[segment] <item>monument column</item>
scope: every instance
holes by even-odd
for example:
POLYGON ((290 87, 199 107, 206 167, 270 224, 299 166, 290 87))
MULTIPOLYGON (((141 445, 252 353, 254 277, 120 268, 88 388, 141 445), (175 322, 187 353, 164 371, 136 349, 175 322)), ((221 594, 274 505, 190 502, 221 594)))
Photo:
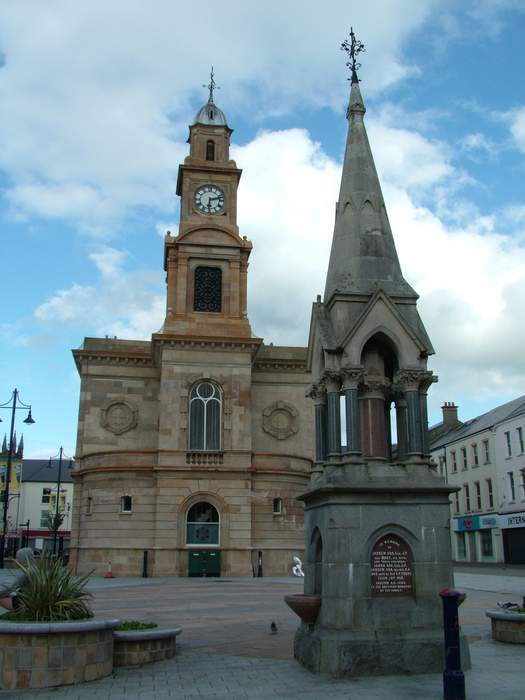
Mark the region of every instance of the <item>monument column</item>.
POLYGON ((364 367, 347 367, 342 369, 343 377, 343 392, 345 403, 347 445, 346 446, 346 454, 361 455, 360 414, 359 407, 358 386, 363 377, 364 367))
POLYGON ((396 419, 397 429, 397 460, 402 461, 406 458, 408 450, 407 421, 407 403, 405 397, 404 392, 398 392, 395 396, 396 419))
POLYGON ((326 370, 323 374, 322 378, 326 386, 327 396, 327 445, 328 459, 331 460, 339 461, 341 453, 341 431, 340 408, 340 396, 341 380, 339 372, 332 370, 326 370))
POLYGON ((323 471, 323 466, 327 457, 327 395, 326 388, 323 382, 319 381, 311 385, 306 395, 313 399, 315 408, 315 460, 312 475, 320 476, 323 471))
MULTIPOLYGON (((426 394, 428 388, 433 380, 432 372, 421 370, 400 370, 396 375, 396 383, 403 386, 406 406, 406 435, 407 441, 406 456, 418 457, 428 454, 428 436, 426 394)), ((399 423, 398 425, 398 436, 399 434, 399 423)))
POLYGON ((382 459, 388 459, 390 450, 387 437, 388 431, 386 423, 385 396, 388 380, 384 378, 380 380, 367 380, 362 387, 362 392, 359 399, 362 453, 367 457, 382 459))

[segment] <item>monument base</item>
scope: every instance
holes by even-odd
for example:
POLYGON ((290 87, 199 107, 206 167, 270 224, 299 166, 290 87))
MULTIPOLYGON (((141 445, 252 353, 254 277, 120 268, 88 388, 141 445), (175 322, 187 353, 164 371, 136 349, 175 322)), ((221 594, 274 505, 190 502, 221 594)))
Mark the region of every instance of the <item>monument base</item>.
MULTIPOLYGON (((370 635, 334 630, 328 630, 302 623, 296 633, 294 641, 294 657, 306 668, 315 673, 325 673, 340 677, 371 676, 433 673, 441 673, 445 669, 443 630, 415 632, 401 636, 383 635, 379 640, 372 629, 370 635)), ((461 635, 461 661, 463 670, 470 669, 470 657, 468 644, 465 638, 461 635)))

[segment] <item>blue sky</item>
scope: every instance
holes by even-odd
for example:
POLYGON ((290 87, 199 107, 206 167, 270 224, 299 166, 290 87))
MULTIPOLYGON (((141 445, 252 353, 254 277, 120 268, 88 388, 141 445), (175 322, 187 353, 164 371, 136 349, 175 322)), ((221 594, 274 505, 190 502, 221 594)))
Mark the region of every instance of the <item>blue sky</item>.
POLYGON ((0 403, 18 386, 23 400, 32 404, 37 424, 25 430, 26 455, 48 457, 61 446, 74 453, 79 383, 71 352, 88 335, 146 338, 162 324, 164 307, 163 231, 177 229, 178 205, 174 192, 178 164, 187 152, 187 126, 204 100, 211 62, 221 89, 215 97, 233 128, 234 157, 244 172, 239 193, 239 224, 255 246, 250 265, 249 314, 254 332, 270 343, 306 344, 311 302, 324 286, 346 129, 345 110, 349 84, 340 45, 352 24, 368 50, 362 57, 362 90, 367 107, 366 122, 404 274, 421 295, 420 310, 437 352, 430 365, 440 378, 429 395, 431 420, 438 420, 442 401, 456 401, 465 419, 525 392, 523 305, 525 300, 525 92, 523 87, 525 7, 519 0, 388 0, 277 3, 233 0, 224 8, 205 0, 195 9, 165 0, 93 0, 89 4, 62 1, 4 0, 0 7, 0 205, 3 287, 0 324, 0 403))

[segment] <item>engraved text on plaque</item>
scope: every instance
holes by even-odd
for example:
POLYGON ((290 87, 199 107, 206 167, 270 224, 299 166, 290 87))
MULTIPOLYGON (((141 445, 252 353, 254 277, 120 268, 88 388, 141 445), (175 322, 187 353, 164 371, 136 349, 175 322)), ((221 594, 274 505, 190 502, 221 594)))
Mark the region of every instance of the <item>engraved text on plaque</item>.
POLYGON ((409 596, 414 595, 413 568, 412 555, 409 547, 403 539, 394 534, 387 534, 377 541, 371 553, 371 591, 373 596, 409 596))

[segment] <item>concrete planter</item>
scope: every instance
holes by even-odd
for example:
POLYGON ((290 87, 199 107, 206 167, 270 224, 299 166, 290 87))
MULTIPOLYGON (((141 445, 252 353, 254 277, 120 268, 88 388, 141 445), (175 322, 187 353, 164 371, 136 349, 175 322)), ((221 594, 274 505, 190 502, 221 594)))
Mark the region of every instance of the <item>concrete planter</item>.
POLYGON ((113 632, 119 621, 115 619, 49 623, 30 623, 0 622, 0 686, 4 689, 33 689, 73 684, 93 680, 107 676, 113 671, 113 632))
POLYGON ((173 628, 169 629, 154 629, 139 631, 114 631, 114 650, 113 663, 115 667, 141 665, 173 657, 176 652, 176 637, 182 632, 181 628, 173 628))
POLYGON ((491 619, 492 633, 492 638, 497 641, 518 644, 525 644, 525 613, 521 613, 510 611, 487 610, 485 615, 491 619))

